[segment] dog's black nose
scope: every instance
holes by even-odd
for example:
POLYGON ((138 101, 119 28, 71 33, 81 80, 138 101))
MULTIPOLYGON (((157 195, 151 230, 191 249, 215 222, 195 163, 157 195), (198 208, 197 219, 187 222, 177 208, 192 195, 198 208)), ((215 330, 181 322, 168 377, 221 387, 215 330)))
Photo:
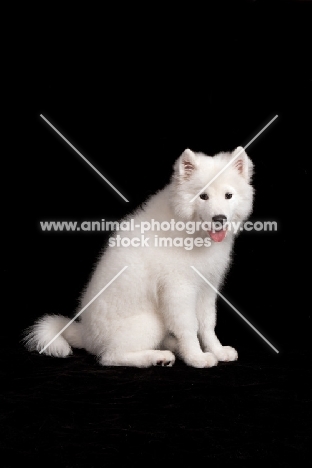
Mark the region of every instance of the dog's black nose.
POLYGON ((212 217, 212 221, 216 223, 217 222, 222 224, 226 222, 227 221, 227 217, 224 215, 217 215, 212 217))

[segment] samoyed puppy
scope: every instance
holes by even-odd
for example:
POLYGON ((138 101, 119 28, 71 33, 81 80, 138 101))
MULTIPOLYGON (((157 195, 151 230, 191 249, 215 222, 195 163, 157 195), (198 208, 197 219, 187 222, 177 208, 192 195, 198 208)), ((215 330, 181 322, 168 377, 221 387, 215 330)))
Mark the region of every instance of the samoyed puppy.
POLYGON ((72 353, 72 347, 83 348, 95 355, 102 366, 123 366, 146 367, 158 365, 172 366, 177 356, 190 366, 203 368, 215 366, 218 361, 235 361, 238 356, 237 351, 231 346, 222 346, 215 333, 216 317, 216 298, 229 266, 235 236, 239 230, 232 229, 247 219, 252 209, 254 191, 251 182, 253 165, 243 148, 239 147, 232 152, 222 152, 212 157, 186 149, 175 163, 170 183, 154 195, 138 210, 123 220, 123 226, 132 224, 130 229, 117 230, 112 234, 87 286, 82 295, 78 312, 84 309, 80 316, 68 326, 70 319, 59 315, 45 315, 26 331, 25 344, 29 350, 36 350, 52 356, 65 357, 72 353), (100 294, 106 284, 110 285, 100 294))

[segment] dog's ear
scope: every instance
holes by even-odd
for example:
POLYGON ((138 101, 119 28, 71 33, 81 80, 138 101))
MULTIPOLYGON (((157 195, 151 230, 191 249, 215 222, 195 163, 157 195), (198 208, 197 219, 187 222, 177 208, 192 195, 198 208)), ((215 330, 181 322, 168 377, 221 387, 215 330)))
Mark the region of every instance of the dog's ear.
POLYGON ((252 177, 253 171, 253 164, 252 162, 245 151, 243 147, 237 147, 233 152, 231 157, 236 159, 232 162, 236 170, 249 182, 250 182, 252 177))
POLYGON ((198 168, 199 164, 199 159, 194 152, 189 149, 186 149, 177 160, 175 164, 174 165, 174 172, 175 176, 186 180, 190 179, 194 171, 198 168))

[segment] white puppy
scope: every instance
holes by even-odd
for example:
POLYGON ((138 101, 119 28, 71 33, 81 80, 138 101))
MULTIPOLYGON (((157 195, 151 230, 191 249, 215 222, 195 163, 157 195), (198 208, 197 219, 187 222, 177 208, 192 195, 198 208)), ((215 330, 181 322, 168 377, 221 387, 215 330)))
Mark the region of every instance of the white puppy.
MULTIPOLYGON (((172 366, 176 354, 188 365, 200 368, 215 366, 218 361, 230 361, 238 359, 236 350, 229 346, 222 346, 214 332, 216 321, 216 293, 197 272, 207 279, 216 289, 220 288, 229 264, 235 233, 231 223, 243 222, 252 213, 253 189, 250 183, 253 165, 243 149, 239 147, 232 153, 221 153, 212 157, 186 149, 176 162, 171 182, 147 201, 141 208, 123 221, 133 220, 134 230, 114 232, 95 269, 91 279, 82 296, 79 310, 84 307, 126 266, 125 270, 86 309, 79 318, 64 330, 43 352, 48 355, 64 357, 72 353, 71 347, 83 348, 98 357, 100 364, 107 366, 127 366, 146 367, 154 365, 172 366), (151 221, 161 229, 142 233, 151 221), (190 221, 197 229, 182 229, 183 225, 190 227, 190 221)), ((41 351, 68 323, 69 319, 58 315, 41 317, 28 331, 25 340, 28 349, 41 351)))

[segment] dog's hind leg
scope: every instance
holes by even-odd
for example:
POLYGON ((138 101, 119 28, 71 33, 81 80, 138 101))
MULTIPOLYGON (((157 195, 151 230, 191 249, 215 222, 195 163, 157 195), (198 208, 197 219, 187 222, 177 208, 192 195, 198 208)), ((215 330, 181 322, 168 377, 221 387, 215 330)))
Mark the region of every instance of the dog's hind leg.
POLYGON ((161 350, 160 345, 164 336, 164 326, 162 321, 156 314, 148 312, 131 316, 123 320, 122 326, 119 321, 114 327, 113 323, 110 336, 102 350, 99 354, 99 363, 105 366, 122 366, 147 367, 159 365, 162 366, 172 366, 175 361, 175 356, 170 350, 161 350))
POLYGON ((175 361, 175 357, 171 351, 163 350, 142 350, 144 351, 122 352, 108 352, 104 353, 100 358, 99 362, 104 366, 125 366, 138 367, 163 366, 167 366, 171 367, 175 361))

